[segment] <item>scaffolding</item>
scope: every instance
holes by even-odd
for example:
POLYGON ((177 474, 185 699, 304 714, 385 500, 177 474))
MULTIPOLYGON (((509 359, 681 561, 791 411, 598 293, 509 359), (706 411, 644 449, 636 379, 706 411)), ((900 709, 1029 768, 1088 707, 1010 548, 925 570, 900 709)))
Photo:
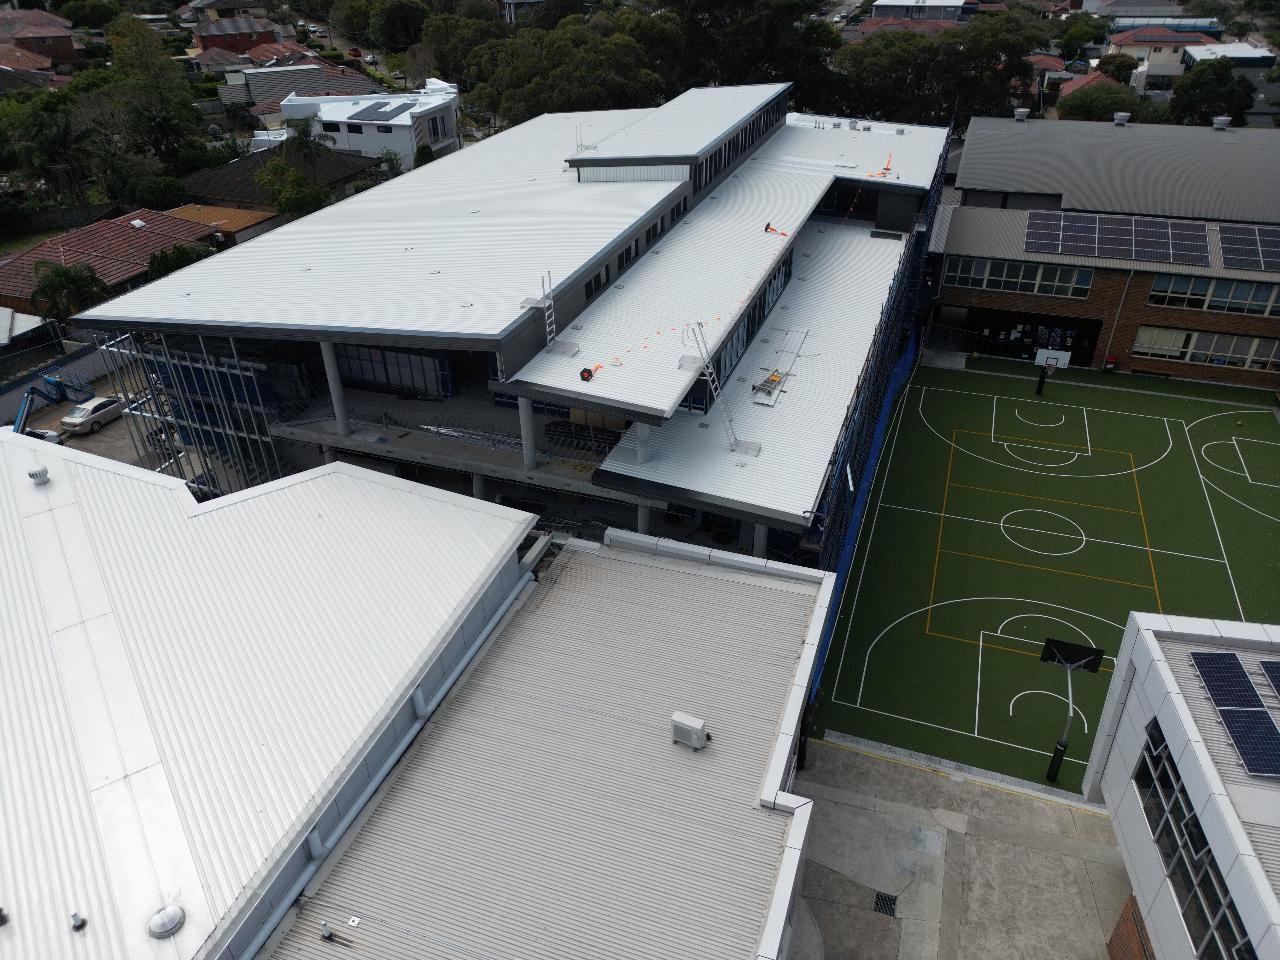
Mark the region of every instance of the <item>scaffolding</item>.
POLYGON ((308 393, 300 374, 286 377, 283 391, 278 373, 262 362, 242 360, 233 338, 178 337, 182 350, 162 333, 95 335, 95 342, 102 353, 113 390, 123 399, 123 412, 141 467, 183 479, 196 495, 206 498, 233 492, 283 476, 285 472, 269 426, 285 416, 290 406, 308 393))

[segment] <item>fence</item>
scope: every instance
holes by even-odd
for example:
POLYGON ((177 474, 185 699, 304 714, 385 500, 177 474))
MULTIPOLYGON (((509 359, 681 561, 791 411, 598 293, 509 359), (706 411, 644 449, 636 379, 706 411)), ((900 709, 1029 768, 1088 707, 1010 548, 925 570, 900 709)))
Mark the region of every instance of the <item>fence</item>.
MULTIPOLYGON (((8 423, 14 420, 28 387, 40 384, 44 376, 62 375, 72 380, 91 382, 104 376, 107 371, 105 360, 95 344, 88 344, 42 368, 0 385, 0 423, 8 423)), ((33 397, 32 410, 37 410, 47 405, 46 401, 38 397, 33 397)))

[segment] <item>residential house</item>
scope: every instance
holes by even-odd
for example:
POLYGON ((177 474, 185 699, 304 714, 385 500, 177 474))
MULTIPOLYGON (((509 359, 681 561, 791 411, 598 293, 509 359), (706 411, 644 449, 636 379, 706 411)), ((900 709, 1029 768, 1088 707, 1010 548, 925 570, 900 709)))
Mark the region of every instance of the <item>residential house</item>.
POLYGON ((872 6, 872 18, 894 17, 911 20, 929 20, 958 21, 967 13, 971 13, 977 8, 976 0, 875 0, 872 6))
POLYGON ((212 235, 213 242, 220 249, 244 242, 278 227, 285 221, 273 211, 260 211, 192 203, 174 208, 166 212, 170 216, 209 226, 215 231, 212 235))
POLYGON ((200 22, 222 18, 250 17, 257 18, 267 18, 271 15, 269 7, 265 3, 255 2, 255 0, 191 0, 186 6, 191 10, 200 22))
POLYGON ((439 157, 458 149, 460 142, 457 129, 457 88, 440 80, 429 79, 419 91, 356 97, 335 96, 301 97, 292 94, 281 101, 280 108, 284 119, 311 119, 314 132, 329 139, 324 142, 336 150, 379 159, 388 150, 398 154, 404 171, 412 169, 416 152, 423 145, 429 146, 434 156, 439 157))
POLYGON ((0 43, 0 67, 15 70, 41 72, 51 72, 53 65, 51 58, 42 54, 36 53, 12 43, 0 43))
POLYGON ((961 330, 976 351, 1032 360, 1042 348, 1068 352, 1071 364, 1276 389, 1280 386, 1280 178, 1275 131, 1232 128, 1127 123, 1123 113, 1112 123, 975 118, 969 128, 956 184, 962 200, 942 213, 931 248, 941 256, 933 321, 961 330))
POLYGON ((1083 11, 1098 17, 1113 18, 1139 18, 1148 19, 1181 18, 1185 16, 1183 9, 1177 0, 1083 0, 1081 7, 1083 11))
POLYGON ((1215 18, 1173 17, 1157 16, 1118 16, 1113 19, 1111 27, 1116 33, 1122 33, 1133 29, 1145 27, 1164 27, 1178 32, 1199 33, 1214 38, 1215 42, 1221 37, 1224 26, 1215 18))
POLYGON ((214 232, 212 228, 151 210, 140 209, 121 217, 98 222, 43 241, 0 265, 0 306, 27 313, 40 313, 31 298, 39 280, 37 264, 43 261, 61 265, 86 264, 94 269, 100 281, 114 294, 122 293, 145 281, 150 255, 179 246, 208 242, 214 232))
MULTIPOLYGON (((48 59, 54 67, 72 66, 79 58, 79 53, 72 35, 70 21, 41 10, 0 10, 0 45, 12 45, 48 59)), ((24 67, 14 69, 32 69, 24 67)))
POLYGON ((359 71, 316 58, 287 66, 245 69, 227 74, 227 83, 218 86, 218 94, 224 103, 240 102, 252 105, 274 100, 278 102, 293 93, 301 96, 322 95, 355 95, 377 93, 382 89, 377 83, 359 71))
POLYGON ((45 89, 59 85, 70 80, 70 77, 58 75, 48 71, 17 69, 0 64, 0 93, 27 91, 45 89))
POLYGON ((1138 66, 1128 82, 1141 97, 1153 92, 1171 90, 1175 79, 1184 72, 1183 51, 1186 47, 1213 43, 1213 38, 1203 34, 1176 30, 1163 26, 1135 28, 1108 35, 1105 51, 1106 55, 1123 54, 1131 56, 1138 61, 1138 66))
POLYGON ((237 54, 242 54, 261 44, 280 41, 284 33, 279 26, 270 21, 252 17, 231 17, 204 21, 197 26, 194 32, 196 47, 201 51, 216 48, 237 54))
POLYGON ((210 47, 202 50, 192 58, 201 72, 223 74, 230 72, 244 70, 245 64, 242 55, 220 47, 210 47))
POLYGON ((1087 87, 1099 84, 1106 85, 1118 85, 1117 81, 1099 71, 1095 71, 1081 76, 1076 76, 1072 79, 1062 83, 1058 90, 1058 101, 1078 91, 1087 87))
POLYGON ((291 40, 265 43, 250 49, 245 55, 250 64, 254 67, 287 66, 306 60, 315 61, 322 60, 310 48, 291 40))
POLYGON ((1067 69, 1066 65, 1062 58, 1043 52, 1036 52, 1024 58, 1032 65, 1033 78, 1025 93, 1017 98, 1020 105, 1040 109, 1057 101, 1063 85, 1077 79, 1079 75, 1067 69))
POLYGON ((378 160, 338 152, 320 147, 314 156, 304 160, 289 152, 281 154, 271 151, 250 154, 222 166, 197 171, 182 179, 188 195, 201 204, 270 212, 275 212, 273 197, 257 182, 257 174, 275 156, 280 155, 308 179, 328 188, 339 197, 349 196, 356 181, 367 176, 379 164, 378 160))

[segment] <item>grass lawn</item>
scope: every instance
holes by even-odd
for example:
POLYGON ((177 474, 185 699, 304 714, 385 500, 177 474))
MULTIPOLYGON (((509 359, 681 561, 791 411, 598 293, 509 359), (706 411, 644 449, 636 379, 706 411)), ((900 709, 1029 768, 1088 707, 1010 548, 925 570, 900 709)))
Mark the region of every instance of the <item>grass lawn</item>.
MULTIPOLYGON (((1266 393, 1177 396, 1094 386, 1055 376, 1037 398, 1034 379, 920 367, 899 402, 866 514, 823 675, 814 724, 1042 783, 1049 755, 1066 719, 1065 671, 1038 659, 1046 637, 1099 646, 1114 656, 1130 610, 1273 622, 1280 620, 1280 427, 1266 393)), ((1106 658, 1098 675, 1075 674, 1073 730, 1058 786, 1078 791, 1114 662, 1106 658)))
POLYGON ((58 235, 65 232, 59 228, 25 235, 7 240, 0 240, 0 256, 6 256, 22 252, 42 241, 58 235))

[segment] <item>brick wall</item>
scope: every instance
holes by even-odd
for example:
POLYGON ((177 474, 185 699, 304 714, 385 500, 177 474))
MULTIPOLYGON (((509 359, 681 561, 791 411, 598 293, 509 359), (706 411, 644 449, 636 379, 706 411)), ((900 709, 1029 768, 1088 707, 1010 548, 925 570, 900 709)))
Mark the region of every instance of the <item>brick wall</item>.
POLYGON ((1096 270, 1088 298, 1080 299, 942 286, 937 302, 944 305, 991 309, 1036 315, 1095 319, 1102 323, 1091 366, 1101 368, 1108 354, 1116 357, 1116 369, 1259 387, 1280 388, 1280 373, 1132 356, 1131 348, 1140 324, 1206 332, 1227 333, 1276 338, 1280 336, 1280 318, 1252 316, 1187 309, 1151 306, 1146 303, 1155 274, 1135 273, 1130 281, 1126 271, 1096 270))
POLYGON ((1135 897, 1132 893, 1125 903, 1107 945, 1110 960, 1156 960, 1156 955, 1152 947, 1137 905, 1135 897))
POLYGON ((49 58, 55 67, 75 63, 78 58, 73 39, 70 35, 43 37, 21 37, 14 40, 16 46, 49 58))

